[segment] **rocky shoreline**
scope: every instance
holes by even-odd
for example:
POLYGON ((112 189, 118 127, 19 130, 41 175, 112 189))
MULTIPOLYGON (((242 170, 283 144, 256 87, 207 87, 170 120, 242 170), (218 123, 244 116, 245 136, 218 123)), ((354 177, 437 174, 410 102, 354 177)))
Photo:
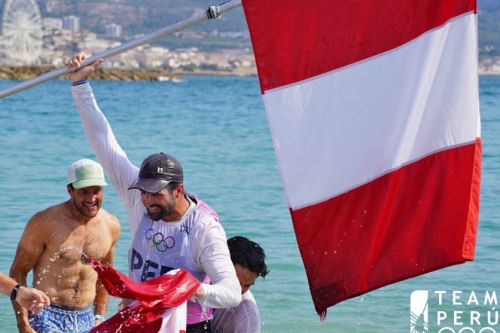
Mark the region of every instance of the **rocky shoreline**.
MULTIPOLYGON (((123 69, 101 68, 95 74, 90 77, 95 80, 121 80, 144 81, 173 81, 180 80, 179 76, 188 75, 226 76, 252 76, 257 74, 254 68, 238 68, 228 71, 204 70, 182 71, 174 72, 158 69, 123 69)), ((49 66, 14 66, 0 65, 0 80, 24 80, 36 77, 55 69, 55 67, 49 66)), ((64 74, 61 78, 68 78, 64 74)))
MULTIPOLYGON (((95 80, 122 80, 145 81, 173 81, 180 80, 179 75, 197 75, 220 76, 251 76, 256 75, 256 71, 254 67, 250 68, 238 69, 225 71, 221 70, 203 70, 183 71, 173 72, 160 69, 126 69, 100 68, 91 78, 95 80)), ((24 80, 36 77, 51 70, 55 69, 55 67, 49 66, 16 66, 0 65, 0 80, 24 80)), ((480 75, 500 75, 500 57, 482 59, 478 66, 478 71, 480 75)))
MULTIPOLYGON (((90 77, 96 80, 123 80, 146 81, 165 81, 178 79, 177 75, 171 72, 163 70, 136 70, 114 69, 109 69, 106 68, 100 69, 90 77)), ((23 80, 33 78, 56 68, 49 66, 10 66, 0 65, 0 80, 23 80)), ((67 78, 67 76, 63 74, 62 78, 67 78)))

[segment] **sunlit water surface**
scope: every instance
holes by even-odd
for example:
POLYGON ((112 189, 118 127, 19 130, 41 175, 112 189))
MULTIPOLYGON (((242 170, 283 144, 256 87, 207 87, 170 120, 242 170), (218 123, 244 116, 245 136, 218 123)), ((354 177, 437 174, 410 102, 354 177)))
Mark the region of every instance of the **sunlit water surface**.
MULTIPOLYGON (((265 280, 259 280, 253 288, 263 320, 263 332, 409 332, 409 295, 415 289, 441 290, 499 290, 500 262, 500 77, 482 77, 480 81, 483 149, 483 167, 480 222, 475 261, 445 269, 389 286, 331 307, 326 321, 320 323, 312 305, 304 269, 296 243, 267 124, 257 78, 205 77, 188 77, 184 83, 154 82, 92 82, 100 104, 111 124, 119 141, 133 162, 138 164, 150 153, 161 151, 168 152, 179 158, 185 169, 186 188, 204 199, 219 213, 228 236, 241 234, 259 242, 266 251, 271 272, 265 280)), ((37 211, 66 200, 66 168, 73 161, 84 157, 95 158, 83 132, 71 98, 68 81, 54 81, 7 98, 0 101, 0 240, 0 271, 8 272, 19 238, 28 219, 37 211)), ((127 272, 127 249, 131 239, 124 206, 111 186, 105 192, 104 207, 119 217, 122 222, 122 235, 115 253, 115 268, 127 272)), ((8 297, 0 297, 0 332, 14 332, 17 327, 8 297)), ((116 311, 117 301, 112 299, 108 315, 116 311)), ((11 86, 13 81, 0 81, 0 89, 11 86)))

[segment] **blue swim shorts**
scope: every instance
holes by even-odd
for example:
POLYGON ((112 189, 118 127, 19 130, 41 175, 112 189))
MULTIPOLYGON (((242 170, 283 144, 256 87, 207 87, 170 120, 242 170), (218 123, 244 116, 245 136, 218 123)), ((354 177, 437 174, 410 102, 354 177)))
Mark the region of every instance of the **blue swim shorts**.
POLYGON ((87 333, 93 328, 95 321, 92 306, 90 306, 84 309, 74 309, 53 305, 49 307, 45 307, 40 313, 36 314, 29 312, 29 322, 32 329, 39 333, 87 333))

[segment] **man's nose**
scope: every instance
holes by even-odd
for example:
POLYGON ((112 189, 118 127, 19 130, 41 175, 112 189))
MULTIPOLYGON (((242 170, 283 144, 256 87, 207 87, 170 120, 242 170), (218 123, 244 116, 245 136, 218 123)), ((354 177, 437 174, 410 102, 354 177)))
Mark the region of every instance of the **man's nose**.
POLYGON ((97 196, 96 194, 89 194, 84 198, 88 201, 92 202, 96 200, 97 196))

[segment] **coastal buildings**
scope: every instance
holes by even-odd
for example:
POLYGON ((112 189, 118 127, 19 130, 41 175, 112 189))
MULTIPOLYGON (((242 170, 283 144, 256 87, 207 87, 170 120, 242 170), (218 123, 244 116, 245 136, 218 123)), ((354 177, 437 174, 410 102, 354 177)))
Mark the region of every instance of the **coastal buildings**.
POLYGON ((118 38, 122 37, 122 26, 118 24, 114 23, 110 23, 112 24, 107 24, 105 27, 105 36, 108 37, 114 38, 118 38))
POLYGON ((63 28, 72 32, 75 33, 80 31, 80 19, 78 16, 71 15, 63 17, 62 22, 63 20, 63 28))
MULTIPOLYGON (((61 17, 49 17, 54 9, 47 2, 47 10, 41 11, 36 0, 8 0, 4 3, 1 28, 4 33, 0 36, 0 64, 21 66, 19 65, 63 66, 64 60, 73 53, 80 51, 90 54, 95 54, 119 45, 128 38, 129 40, 135 36, 124 37, 123 27, 119 24, 113 22, 104 25, 103 30, 100 34, 92 31, 82 24, 81 18, 76 15, 68 15, 61 17), (48 16, 43 18, 40 12, 45 12, 48 16), (4 36, 15 36, 9 38, 4 36)), ((196 47, 180 47, 172 49, 161 45, 146 45, 119 55, 106 61, 102 66, 121 69, 161 69, 179 73, 251 75, 256 73, 253 55, 250 49, 221 48, 208 51, 201 51, 196 47)), ((244 36, 248 39, 248 33, 242 32, 235 32, 227 33, 225 37, 216 29, 209 32, 197 31, 181 31, 175 37, 181 44, 194 45, 208 38, 220 38, 235 39, 244 36)))
MULTIPOLYGON (((65 58, 78 51, 94 54, 136 37, 130 33, 130 22, 150 16, 151 10, 144 6, 134 7, 121 1, 103 1, 93 7, 85 2, 77 3, 55 0, 0 0, 1 13, 0 20, 0 64, 17 65, 38 65, 61 66, 65 58), (78 11, 80 7, 87 9, 78 11)), ((232 26, 228 29, 223 29, 219 23, 209 29, 191 29, 179 32, 158 44, 148 45, 106 61, 104 65, 115 68, 143 68, 162 69, 183 73, 214 73, 240 75, 257 74, 248 32, 245 27, 232 26)), ((500 74, 500 57, 481 58, 479 68, 480 74, 500 74)), ((179 9, 183 16, 189 15, 188 9, 179 9)), ((488 44, 487 51, 495 47, 488 44)))

